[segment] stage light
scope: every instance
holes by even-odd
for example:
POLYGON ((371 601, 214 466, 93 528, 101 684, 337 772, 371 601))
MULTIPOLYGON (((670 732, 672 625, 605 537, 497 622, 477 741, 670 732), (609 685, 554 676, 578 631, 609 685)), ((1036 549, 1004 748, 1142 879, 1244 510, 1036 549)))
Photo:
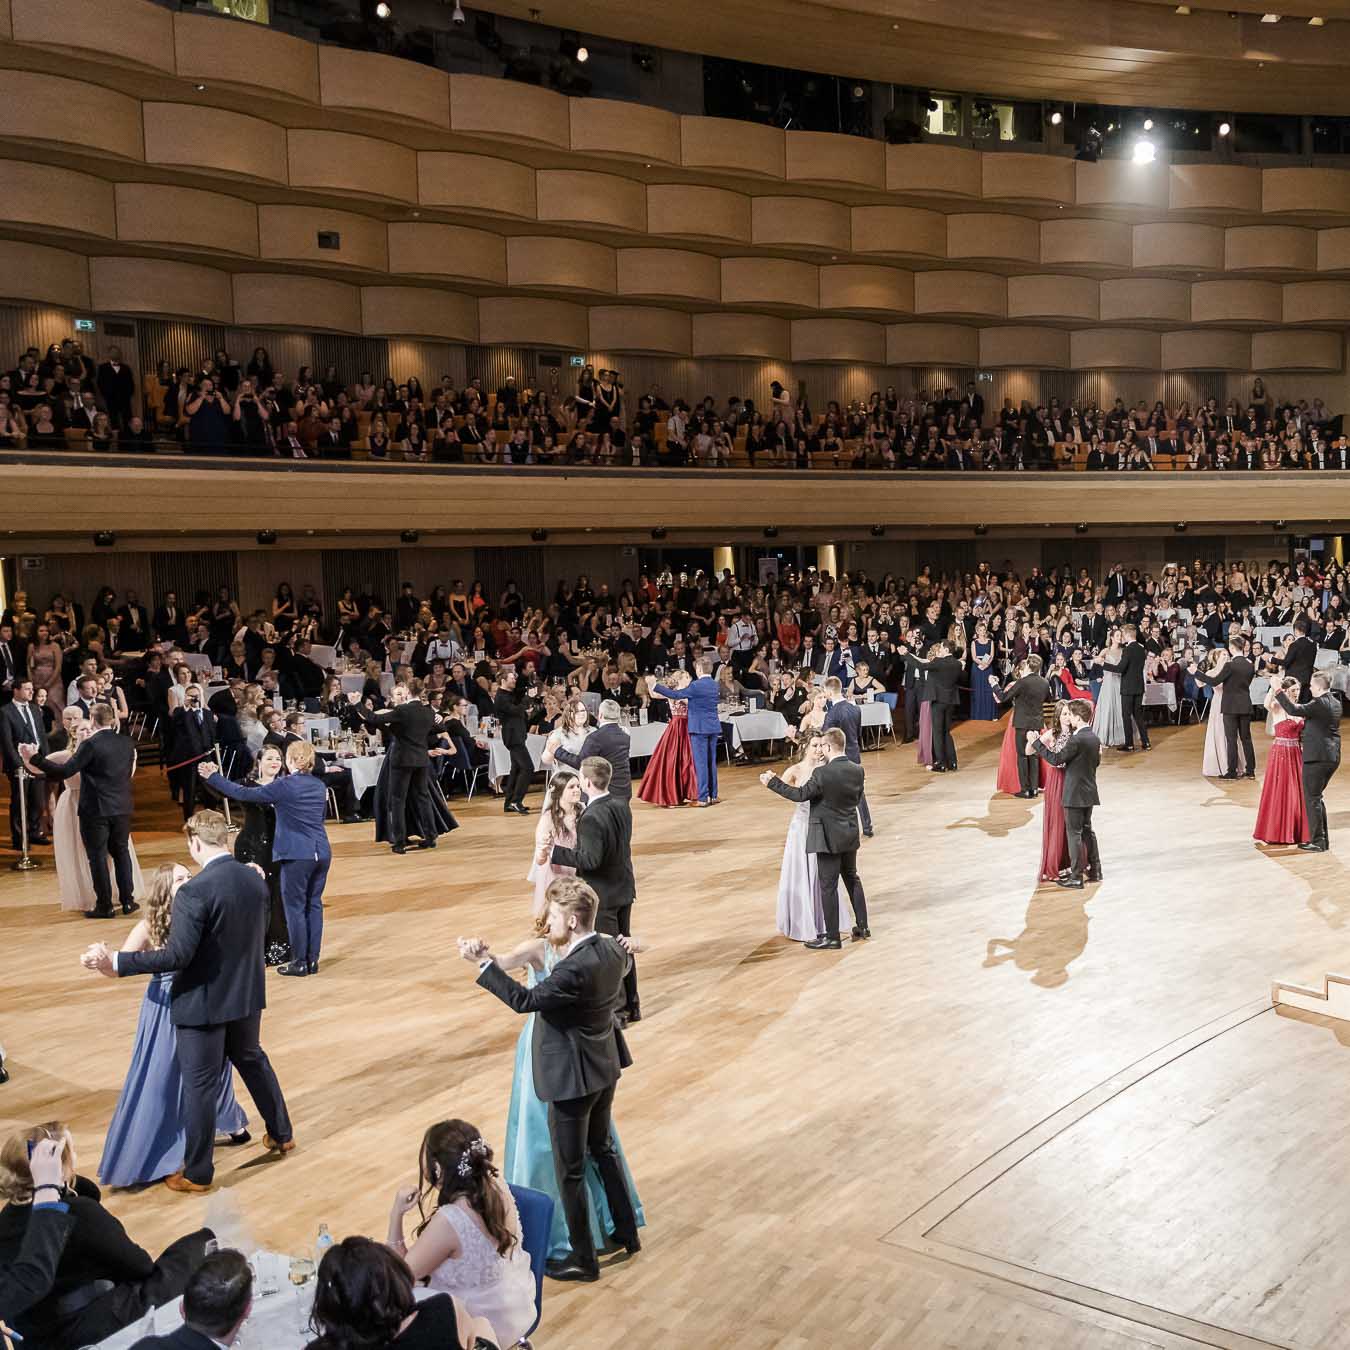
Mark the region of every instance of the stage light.
POLYGON ((1309 26, 1315 26, 1320 27, 1324 25, 1325 19, 1320 16, 1311 16, 1308 20, 1309 26))
POLYGON ((1263 13, 1260 21, 1264 24, 1276 24, 1280 21, 1282 16, 1276 13, 1263 13))
POLYGON ((663 527, 654 527, 650 533, 652 539, 657 541, 664 540, 667 536, 667 530, 663 527))
POLYGON ((1080 161, 1089 162, 1097 162, 1100 156, 1103 140, 1102 132, 1094 125, 1090 125, 1083 134, 1079 142, 1075 158, 1080 161))
POLYGON ((583 45, 579 45, 576 52, 576 59, 578 63, 585 63, 589 58, 589 52, 587 47, 583 45))
POLYGON ((885 526, 880 524, 875 524, 870 527, 870 532, 873 537, 882 537, 885 533, 885 526))
POLYGON ((978 536, 982 536, 987 535, 989 528, 987 524, 980 523, 974 526, 974 533, 978 536))
POLYGON ((1287 527, 1287 522, 1282 519, 1273 522, 1273 528, 1278 531, 1284 531, 1287 527))
POLYGON ((771 539, 778 537, 778 527, 774 526, 768 526, 763 528, 763 537, 771 539))
POLYGON ((260 545, 266 546, 273 545, 277 542, 277 531, 270 529, 264 529, 258 531, 256 535, 256 542, 260 545))
POLYGON ((1051 113, 1049 120, 1051 125, 1058 126, 1062 124, 1063 120, 1063 113, 1057 109, 1051 113))
POLYGON ((454 4, 451 19, 452 24, 458 27, 463 27, 466 23, 466 17, 461 4, 459 0, 454 0, 454 4))
POLYGON ((94 534, 93 538, 93 542, 96 547, 113 547, 116 541, 116 534, 110 531, 99 531, 94 534))
POLYGON ((1075 526, 1075 533, 1083 534, 1088 531, 1088 526, 1086 522, 1078 522, 1075 526))
POLYGON ((387 22, 392 16, 392 10, 390 5, 384 0, 379 0, 375 7, 375 13, 376 17, 387 22))
POLYGON ((1185 4, 1179 4, 1176 7, 1174 12, 1178 15, 1188 15, 1192 12, 1190 6, 1185 4))
POLYGON ((1146 117, 1143 122, 1143 128, 1146 132, 1151 131, 1154 127, 1154 119, 1151 117, 1146 117))
POLYGON ((416 544, 419 539, 419 532, 414 529, 406 529, 401 532, 401 542, 408 544, 416 544))
POLYGON ((1185 533, 1188 528, 1188 522, 1184 521, 1175 522, 1173 529, 1178 533, 1185 533))
POLYGON ((1231 124, 1226 120, 1219 122, 1217 133, 1220 137, 1227 137, 1231 132, 1231 124))
POLYGON ((531 531, 531 539, 535 542, 542 542, 548 539, 548 531, 541 528, 536 528, 531 531))
POLYGON ((1133 145, 1132 159, 1135 164, 1145 164, 1152 163, 1156 157, 1156 147, 1152 141, 1142 137, 1133 145))

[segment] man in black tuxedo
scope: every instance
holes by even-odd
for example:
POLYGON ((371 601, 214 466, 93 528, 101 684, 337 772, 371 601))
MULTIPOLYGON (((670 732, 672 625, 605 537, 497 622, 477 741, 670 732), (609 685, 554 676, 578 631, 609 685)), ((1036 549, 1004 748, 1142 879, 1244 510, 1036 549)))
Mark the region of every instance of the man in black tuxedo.
POLYGON ((995 683, 992 688, 995 699, 1001 703, 1012 703, 1012 723, 1015 742, 1022 749, 1018 756, 1018 772, 1020 788, 1016 796, 1034 800, 1039 790, 1037 769, 1033 753, 1025 749, 1026 732, 1040 730, 1045 723, 1044 706, 1050 695, 1050 685, 1041 675, 1042 661, 1038 655, 1032 654, 1026 657, 1019 670, 1019 677, 1004 689, 995 683))
POLYGON ((1121 627, 1123 646, 1120 662, 1114 665, 1103 661, 1103 669, 1120 675, 1120 696, 1125 742, 1123 750, 1129 752, 1134 750, 1134 732, 1137 727, 1142 750, 1151 750, 1143 709, 1145 648, 1137 641, 1137 626, 1127 624, 1121 627))
POLYGON ((265 993, 264 947, 270 906, 268 887, 259 872, 235 860, 229 852, 225 817, 216 811, 203 810, 185 824, 189 851, 200 872, 181 886, 174 899, 173 922, 167 944, 159 950, 109 952, 102 943, 89 948, 83 959, 85 966, 112 977, 175 972, 171 1003, 185 1102, 186 1143, 183 1169, 164 1179, 169 1190, 200 1194, 212 1189, 216 1102, 221 1074, 227 1060, 238 1070, 266 1126, 265 1147, 282 1155, 294 1150, 293 1132, 282 1093, 259 1036, 265 993))
POLYGON ((1103 877, 1098 841, 1092 826, 1092 809, 1100 803, 1096 780, 1101 748, 1099 740, 1090 727, 1094 709, 1087 700, 1072 700, 1066 709, 1072 733, 1061 751, 1053 751, 1038 731, 1028 731, 1026 739, 1027 749, 1051 764, 1064 769, 1063 805, 1070 862, 1069 872, 1057 878, 1057 884, 1068 889, 1082 889, 1085 881, 1100 882, 1103 877))
POLYGON ((615 1239, 631 1256, 640 1250, 635 1212, 614 1144, 610 1126, 615 1089, 622 1070, 632 1064, 621 1030, 615 1024, 613 1009, 632 958, 627 944, 595 930, 596 893, 579 878, 562 877, 549 884, 547 940, 559 957, 550 974, 528 989, 506 974, 481 939, 459 940, 460 955, 479 966, 478 983, 520 1014, 538 1013, 532 1043, 532 1068, 536 1093, 548 1106, 555 1171, 571 1243, 569 1256, 546 1264, 546 1273, 554 1279, 595 1281, 599 1276, 585 1185, 586 1156, 596 1161, 613 1221, 615 1239))
POLYGON ((393 854, 407 853, 408 825, 408 803, 411 796, 419 848, 436 848, 436 833, 432 822, 427 819, 429 752, 438 718, 429 705, 422 700, 422 683, 414 679, 409 686, 395 686, 390 695, 390 706, 370 713, 359 705, 359 694, 348 695, 353 707, 369 728, 389 730, 392 742, 389 751, 389 794, 386 826, 393 854))
POLYGON ((187 633, 184 612, 178 603, 175 591, 166 591, 160 606, 156 609, 153 618, 153 629, 159 639, 182 645, 187 643, 187 633))
POLYGON ((948 643, 944 640, 936 644, 936 654, 932 659, 924 660, 915 655, 902 643, 899 650, 907 653, 906 661, 927 674, 928 691, 931 697, 932 772, 954 772, 957 768, 956 752, 951 730, 955 712, 959 704, 959 684, 962 673, 962 663, 953 653, 948 643))
POLYGON ((1299 699, 1306 701, 1310 698, 1310 681, 1316 664, 1317 645, 1309 635, 1309 625, 1306 618, 1300 617, 1293 622, 1295 638, 1283 657, 1270 656, 1270 664, 1282 667, 1286 674, 1299 681, 1299 699))
MULTIPOLYGON (((844 700, 842 683, 838 677, 831 677, 825 681, 824 690, 827 699, 825 716, 822 723, 822 732, 837 727, 845 736, 845 757, 852 763, 861 767, 861 744, 862 716, 861 709, 854 703, 844 700)), ((874 833, 870 811, 865 792, 859 797, 858 811, 864 837, 873 837, 874 833)))
POLYGON ((97 704, 90 715, 93 731, 64 763, 54 764, 41 755, 28 757, 28 766, 58 782, 80 774, 78 817, 81 839, 88 858, 96 900, 95 909, 85 912, 88 918, 114 917, 109 870, 111 856, 122 914, 129 915, 137 910, 129 838, 133 806, 132 782, 135 768, 135 746, 129 737, 118 735, 114 728, 116 714, 108 704, 97 704))
POLYGON ((0 623, 0 706, 11 700, 16 683, 27 674, 27 648, 25 643, 15 635, 13 623, 7 620, 0 623))
POLYGON ((189 1278, 183 1292, 181 1306, 184 1324, 169 1334, 147 1336, 136 1342, 130 1350, 213 1350, 234 1345, 253 1306, 253 1279, 251 1267, 241 1252, 231 1249, 223 1249, 208 1254, 189 1278))
POLYGON ((0 707, 0 753, 10 788, 10 825, 12 846, 17 852, 23 848, 23 811, 26 807, 28 843, 44 844, 49 841, 37 831, 37 823, 40 817, 42 790, 38 781, 31 777, 21 779, 20 772, 26 766, 19 747, 29 745, 36 746, 40 756, 48 752, 48 741, 43 720, 33 702, 33 684, 25 676, 14 683, 12 700, 0 707))
POLYGON ((1326 851, 1329 847, 1327 814, 1323 796, 1327 785, 1340 764, 1340 730, 1341 704, 1339 696, 1332 691, 1330 676, 1320 670, 1310 676, 1310 700, 1300 703, 1294 702, 1286 691, 1277 694, 1277 701, 1291 715, 1304 719, 1303 736, 1303 785, 1309 820, 1311 840, 1298 846, 1304 851, 1326 851))
POLYGON ((197 764, 213 753, 217 738, 215 715, 202 705, 202 689, 196 684, 187 686, 183 706, 175 710, 171 719, 171 742, 174 770, 171 781, 180 789, 184 821, 195 813, 201 782, 196 771, 197 764))
POLYGON ((1212 674, 1201 672, 1193 662, 1189 668, 1191 676, 1202 683, 1224 689, 1222 714, 1226 745, 1227 772, 1222 776, 1227 779, 1238 779, 1238 746, 1240 741, 1246 769, 1244 777, 1255 779, 1255 755, 1250 730, 1253 712, 1249 689, 1254 675, 1254 667, 1244 654, 1245 641, 1235 631, 1228 642, 1229 656, 1222 668, 1212 674))
POLYGON ((629 735, 620 724, 622 713, 620 705, 614 699, 604 699, 598 707, 598 726, 586 738, 576 752, 569 751, 560 744, 560 733, 554 731, 544 752, 554 762, 579 770, 584 759, 598 756, 608 761, 612 770, 608 790, 613 797, 631 801, 632 791, 629 735))
POLYGON ((503 667, 498 678, 498 688, 493 698, 492 713, 499 720, 502 743, 510 755, 511 767, 504 789, 504 813, 530 814, 524 799, 534 772, 534 765, 528 750, 528 723, 525 704, 517 688, 518 676, 514 667, 503 667))
POLYGON ((125 592, 125 601, 118 612, 122 625, 121 633, 123 646, 127 651, 142 652, 146 650, 151 640, 150 635, 149 618, 146 608, 140 604, 138 594, 133 588, 125 592))
POLYGON ((96 381, 99 396, 102 400, 114 429, 122 429, 131 415, 135 396, 135 379, 130 368, 123 361, 120 349, 114 346, 109 349, 108 360, 98 365, 96 381))
MULTIPOLYGON (((597 931, 613 936, 631 936, 631 911, 637 893, 631 853, 632 817, 629 801, 611 793, 611 767, 608 760, 595 755, 582 761, 580 773, 586 804, 577 824, 577 839, 574 847, 545 846, 536 861, 575 868, 578 875, 594 890, 598 898, 597 931)), ((625 1002, 618 1014, 621 1025, 641 1019, 635 967, 630 968, 624 980, 625 1002)))
POLYGON ((816 856, 821 892, 825 932, 802 945, 810 950, 837 950, 842 947, 839 926, 839 884, 842 877, 854 912, 853 941, 870 939, 865 896, 856 868, 856 854, 860 845, 858 811, 864 784, 864 771, 845 756, 845 734, 836 726, 816 737, 826 758, 806 782, 796 788, 788 785, 770 770, 761 775, 760 782, 779 795, 792 802, 811 801, 806 850, 816 856))

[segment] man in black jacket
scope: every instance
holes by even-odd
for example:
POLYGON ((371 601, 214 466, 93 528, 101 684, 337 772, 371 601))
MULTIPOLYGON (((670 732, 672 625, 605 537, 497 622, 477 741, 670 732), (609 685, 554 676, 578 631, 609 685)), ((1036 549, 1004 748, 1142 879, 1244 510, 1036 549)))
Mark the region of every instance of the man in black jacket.
POLYGON ((217 1095, 221 1074, 227 1059, 238 1070, 265 1124, 264 1147, 283 1155, 295 1149, 291 1124, 278 1081, 258 1038, 265 999, 264 945, 270 906, 268 887, 258 872, 234 859, 227 849, 228 835, 223 814, 208 810, 197 813, 184 825, 190 852, 199 874, 182 885, 174 899, 173 924, 166 946, 157 950, 111 952, 101 943, 90 948, 82 959, 85 966, 112 977, 176 972, 170 1001, 185 1099, 186 1142, 183 1169, 164 1179, 169 1189, 187 1194, 211 1190, 217 1095))
POLYGON ((859 842, 858 806, 863 793, 864 773, 860 765, 852 763, 845 755, 845 735, 837 726, 819 736, 827 760, 799 787, 790 787, 769 770, 761 775, 760 782, 791 802, 811 801, 806 850, 817 857, 825 932, 802 945, 811 950, 840 950, 838 882, 845 881, 854 914, 853 941, 870 938, 864 891, 856 870, 856 858, 859 842))
POLYGON ((1254 667, 1244 654, 1245 640, 1235 630, 1228 643, 1229 657, 1221 668, 1213 674, 1202 673, 1193 662, 1188 671, 1199 682, 1222 689, 1222 715, 1226 746, 1226 779, 1238 779, 1238 748, 1240 740, 1245 764, 1245 777, 1255 779, 1255 754, 1250 731, 1253 709, 1250 694, 1250 687, 1254 674, 1254 667))
POLYGON ((48 842, 38 831, 42 790, 37 780, 19 777, 26 764, 19 748, 25 745, 35 745, 40 756, 47 753, 48 741, 43 720, 33 703, 33 682, 25 676, 14 681, 12 700, 0 707, 0 754, 10 787, 10 828, 13 849, 20 851, 23 845, 24 812, 26 808, 27 834, 29 844, 42 844, 48 842))
POLYGON ((389 796, 386 828, 393 853, 405 854, 407 850, 408 826, 408 806, 410 797, 420 848, 436 848, 435 828, 427 817, 428 794, 429 749, 437 721, 436 713, 421 698, 422 684, 414 679, 409 686, 394 686, 389 707, 369 713, 352 697, 352 705, 367 726, 389 730, 392 740, 389 755, 389 796))
POLYGON ((132 781, 135 767, 134 742, 113 730, 117 715, 109 704, 96 704, 90 714, 93 732, 63 764, 54 764, 41 755, 29 755, 28 766, 59 782, 80 774, 78 818, 81 838, 88 858, 96 900, 95 909, 86 912, 86 918, 113 918, 109 862, 111 855, 122 913, 127 916, 139 908, 134 899, 134 882, 129 840, 133 803, 132 781))
POLYGON ((1134 751, 1134 730, 1138 730, 1141 748, 1151 750, 1143 709, 1145 649, 1137 640, 1137 627, 1126 624, 1120 629, 1124 647, 1118 664, 1102 663, 1103 669, 1120 675, 1120 698, 1125 741, 1123 751, 1134 751))
POLYGON ((1298 680, 1300 700, 1307 701, 1310 697, 1310 681, 1316 664, 1317 645, 1309 635, 1309 625, 1306 618, 1300 617, 1293 624, 1295 639, 1283 657, 1270 656, 1269 664, 1282 667, 1286 674, 1298 680))
MULTIPOLYGON (((611 769, 609 761, 598 756, 583 760, 579 770, 587 802, 577 824, 577 839, 574 847, 546 846, 537 857, 541 865, 551 861, 554 865, 571 867, 598 895, 597 931, 614 936, 631 936, 631 913, 636 894, 631 852, 632 818, 629 801, 610 793, 611 769)), ((625 1003, 618 1016, 622 1024, 639 1020, 641 1016, 635 968, 630 968, 625 978, 625 1003)))
POLYGON ((1340 731, 1341 703, 1338 695, 1332 691, 1330 677, 1319 670, 1310 676, 1310 700, 1296 704, 1285 691, 1277 695, 1278 702, 1291 715, 1304 719, 1303 736, 1303 785, 1309 820, 1311 839, 1298 846, 1305 851, 1325 851, 1329 848, 1327 814, 1323 796, 1327 785, 1340 764, 1340 731))
POLYGON ((181 1307, 184 1324, 165 1336, 148 1336, 136 1342, 131 1350, 209 1350, 234 1345, 253 1306, 253 1278, 250 1264, 238 1250, 224 1249, 209 1254, 191 1275, 183 1292, 181 1307))
POLYGON ((504 813, 529 814, 529 808, 522 804, 534 772, 534 765, 528 750, 528 722, 525 704, 517 689, 518 676, 515 668, 507 666, 500 671, 497 691, 493 697, 492 710, 499 722, 502 744, 510 755, 511 767, 504 789, 504 813))
POLYGON ((528 989, 507 975, 480 939, 459 940, 460 955, 479 966, 478 983, 520 1014, 538 1013, 532 1043, 532 1065, 536 1095, 548 1104, 555 1170, 572 1247, 568 1257, 547 1263, 546 1272, 554 1279, 594 1281, 599 1275, 584 1180, 587 1154, 596 1162, 613 1220, 615 1240, 633 1254, 640 1250, 635 1212, 609 1127, 615 1089, 622 1070, 632 1063, 621 1031, 616 1027, 612 1009, 632 960, 629 949, 595 930, 596 892, 576 877, 556 879, 548 888, 548 941, 559 957, 550 974, 528 989))
POLYGON ((135 396, 135 379, 130 368, 123 361, 120 349, 114 346, 109 349, 108 360, 98 366, 96 381, 99 395, 102 399, 112 425, 117 429, 123 428, 131 415, 135 396))
POLYGON ((199 793, 203 791, 196 769, 197 764, 213 753, 217 738, 215 715, 202 705, 202 689, 198 684, 188 685, 184 695, 184 704, 173 712, 171 719, 171 756, 174 762, 170 782, 180 791, 184 822, 196 812, 199 793))
POLYGON ((584 759, 597 756, 608 760, 612 770, 608 790, 615 797, 630 801, 632 796, 630 753, 630 737, 620 724, 622 714, 619 704, 610 698, 599 704, 597 728, 588 735, 575 753, 562 747, 560 732, 553 733, 544 752, 552 761, 579 770, 584 759))
POLYGON ((1094 708, 1085 700, 1073 700, 1068 704, 1067 713, 1072 733, 1061 751, 1052 750, 1037 730, 1027 731, 1026 748, 1051 764, 1064 769, 1063 805, 1070 860, 1069 872, 1057 878, 1057 884, 1068 889, 1082 889, 1085 881, 1100 882, 1103 878, 1098 842, 1092 826, 1092 809, 1100 803, 1096 780, 1101 748, 1099 740, 1090 727, 1094 708))
POLYGON ((928 692, 931 696, 932 772, 954 772, 957 768, 956 751, 951 731, 954 714, 959 704, 959 683, 962 673, 962 662, 954 656, 948 643, 942 640, 936 646, 936 654, 931 660, 924 660, 913 654, 904 643, 899 644, 900 651, 905 654, 906 662, 927 673, 928 692))
POLYGON ((1001 703, 1011 703, 1013 707, 1012 720, 1014 743, 1019 746, 1018 763, 1019 791, 1016 795, 1021 798, 1035 799, 1038 791, 1036 763, 1033 754, 1025 748, 1026 732, 1040 730, 1044 724, 1044 705, 1050 695, 1049 683, 1041 676, 1042 662, 1037 654, 1026 656, 1015 682, 1004 688, 995 683, 992 687, 995 699, 1001 703))

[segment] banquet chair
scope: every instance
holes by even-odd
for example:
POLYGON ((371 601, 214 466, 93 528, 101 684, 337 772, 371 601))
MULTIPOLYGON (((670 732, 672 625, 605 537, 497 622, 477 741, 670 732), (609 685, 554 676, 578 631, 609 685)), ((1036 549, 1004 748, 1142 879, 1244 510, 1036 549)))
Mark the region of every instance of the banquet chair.
POLYGON ((516 1203, 521 1223, 522 1244, 530 1258, 531 1270, 535 1280, 535 1320, 517 1342, 517 1347, 529 1347, 529 1338, 537 1328, 542 1316, 542 1300, 544 1269, 547 1258, 555 1203, 551 1197, 540 1191, 511 1184, 509 1189, 516 1203))

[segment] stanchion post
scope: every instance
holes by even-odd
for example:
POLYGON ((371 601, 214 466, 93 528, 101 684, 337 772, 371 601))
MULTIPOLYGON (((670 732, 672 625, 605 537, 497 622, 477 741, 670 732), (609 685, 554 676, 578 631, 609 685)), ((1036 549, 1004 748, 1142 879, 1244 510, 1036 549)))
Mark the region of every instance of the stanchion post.
POLYGON ((15 784, 19 797, 22 849, 20 858, 12 864, 12 870, 21 871, 35 870, 41 867, 41 862, 31 857, 29 850, 29 827, 27 805, 27 793, 26 782, 33 777, 22 764, 16 773, 15 784))

